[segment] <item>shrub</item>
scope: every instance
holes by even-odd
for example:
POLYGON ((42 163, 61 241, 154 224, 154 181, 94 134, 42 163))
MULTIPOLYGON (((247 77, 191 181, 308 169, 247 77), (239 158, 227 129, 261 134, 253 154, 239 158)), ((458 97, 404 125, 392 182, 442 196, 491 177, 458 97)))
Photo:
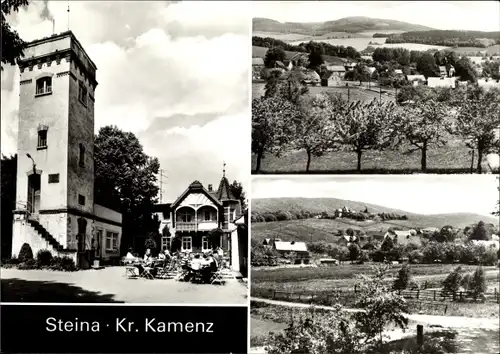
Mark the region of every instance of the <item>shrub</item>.
POLYGON ((384 252, 381 250, 376 250, 370 254, 371 259, 375 262, 383 262, 385 259, 385 252, 384 252))
POLYGON ((57 257, 57 256, 52 258, 52 263, 51 261, 50 269, 58 271, 74 271, 77 269, 75 264, 72 258, 65 256, 61 257, 57 257))
POLYGON ((414 250, 409 253, 409 260, 411 263, 415 263, 417 264, 422 262, 424 256, 422 252, 418 250, 414 250))
POLYGON ((360 264, 364 264, 364 263, 369 261, 369 259, 368 252, 364 251, 361 251, 358 262, 360 264))
POLYGON ((408 286, 411 280, 411 275, 409 266, 405 263, 400 270, 399 269, 397 277, 395 280, 393 285, 393 289, 398 290, 406 289, 408 286))
POLYGON ((480 265, 474 272, 471 277, 470 280, 469 285, 469 289, 472 293, 475 299, 476 298, 485 293, 487 289, 486 279, 484 270, 480 265))
POLYGON ((49 250, 42 249, 44 250, 39 250, 37 253, 36 259, 40 267, 41 266, 50 266, 53 256, 49 250))
POLYGON ((29 244, 28 243, 24 243, 21 248, 19 253, 18 258, 20 262, 25 262, 29 260, 33 260, 33 252, 29 244))
POLYGON ((443 291, 447 292, 451 292, 453 293, 458 291, 462 283, 462 279, 463 277, 462 273, 462 269, 461 267, 457 267, 452 272, 451 271, 442 283, 442 287, 443 291))
POLYGON ((31 259, 27 260, 18 264, 17 267, 17 268, 22 270, 26 270, 39 269, 38 264, 35 259, 31 259))
POLYGON ((498 257, 496 249, 492 247, 485 249, 483 253, 481 254, 480 255, 480 260, 482 264, 488 266, 492 266, 496 264, 498 260, 498 257))

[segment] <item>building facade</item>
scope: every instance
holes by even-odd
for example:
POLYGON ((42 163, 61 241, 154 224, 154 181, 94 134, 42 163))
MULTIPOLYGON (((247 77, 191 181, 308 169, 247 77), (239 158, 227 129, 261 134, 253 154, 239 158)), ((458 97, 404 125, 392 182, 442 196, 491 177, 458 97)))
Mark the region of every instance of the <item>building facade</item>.
POLYGON ((213 189, 211 184, 206 188, 198 181, 192 182, 188 187, 173 203, 155 205, 155 212, 160 222, 159 232, 161 236, 161 250, 172 250, 173 240, 177 237, 180 241, 180 251, 199 253, 208 251, 214 248, 212 235, 215 230, 219 230, 219 239, 215 241, 225 252, 234 271, 240 271, 242 267, 241 254, 242 242, 241 238, 242 232, 238 233, 238 221, 243 214, 240 200, 233 197, 228 179, 223 175, 217 190, 213 189))
POLYGON ((24 243, 29 243, 35 255, 38 250, 47 249, 54 255, 71 257, 80 268, 88 268, 98 253, 102 256, 118 250, 121 236, 121 214, 103 207, 96 207, 94 201, 94 93, 97 86, 96 67, 72 32, 68 31, 28 43, 24 53, 24 59, 19 62, 20 78, 19 129, 17 147, 18 160, 17 171, 16 204, 14 215, 12 253, 15 257, 24 243), (105 245, 108 230, 115 240, 106 252, 101 252, 100 245, 105 245))

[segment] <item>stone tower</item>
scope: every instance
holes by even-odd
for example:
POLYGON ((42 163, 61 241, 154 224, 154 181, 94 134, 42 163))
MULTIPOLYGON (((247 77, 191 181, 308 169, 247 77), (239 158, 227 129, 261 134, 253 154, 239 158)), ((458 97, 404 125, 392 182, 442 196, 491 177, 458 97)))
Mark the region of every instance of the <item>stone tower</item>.
POLYGON ((38 249, 48 249, 54 253, 63 253, 77 260, 77 254, 89 248, 92 237, 91 222, 94 212, 94 92, 96 88, 96 67, 72 32, 68 31, 60 34, 30 42, 24 52, 24 58, 19 62, 20 72, 20 89, 16 207, 14 218, 12 253, 17 255, 23 243, 29 243, 35 254, 38 249))

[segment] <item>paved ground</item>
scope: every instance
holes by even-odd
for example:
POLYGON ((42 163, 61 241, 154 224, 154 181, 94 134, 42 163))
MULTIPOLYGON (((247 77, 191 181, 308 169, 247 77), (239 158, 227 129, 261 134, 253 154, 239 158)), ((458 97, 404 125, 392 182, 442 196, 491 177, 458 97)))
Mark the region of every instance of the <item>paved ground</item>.
POLYGON ((248 288, 245 283, 236 279, 228 279, 224 285, 195 284, 177 281, 173 279, 130 279, 124 276, 125 272, 125 267, 107 267, 99 270, 88 270, 73 272, 60 272, 44 270, 33 270, 1 269, 1 300, 7 302, 62 302, 66 303, 99 302, 152 303, 216 304, 247 304, 248 288))

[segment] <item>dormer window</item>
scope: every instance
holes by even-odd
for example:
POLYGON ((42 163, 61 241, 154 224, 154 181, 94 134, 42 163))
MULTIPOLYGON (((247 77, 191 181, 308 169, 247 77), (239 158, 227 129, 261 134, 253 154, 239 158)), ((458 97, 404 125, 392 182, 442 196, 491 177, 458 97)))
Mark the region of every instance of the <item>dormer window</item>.
POLYGON ((87 106, 87 90, 83 81, 80 81, 79 84, 78 98, 81 103, 85 106, 87 106))
POLYGON ((52 93, 52 78, 50 77, 41 77, 43 78, 39 78, 36 82, 36 95, 44 95, 52 93))

